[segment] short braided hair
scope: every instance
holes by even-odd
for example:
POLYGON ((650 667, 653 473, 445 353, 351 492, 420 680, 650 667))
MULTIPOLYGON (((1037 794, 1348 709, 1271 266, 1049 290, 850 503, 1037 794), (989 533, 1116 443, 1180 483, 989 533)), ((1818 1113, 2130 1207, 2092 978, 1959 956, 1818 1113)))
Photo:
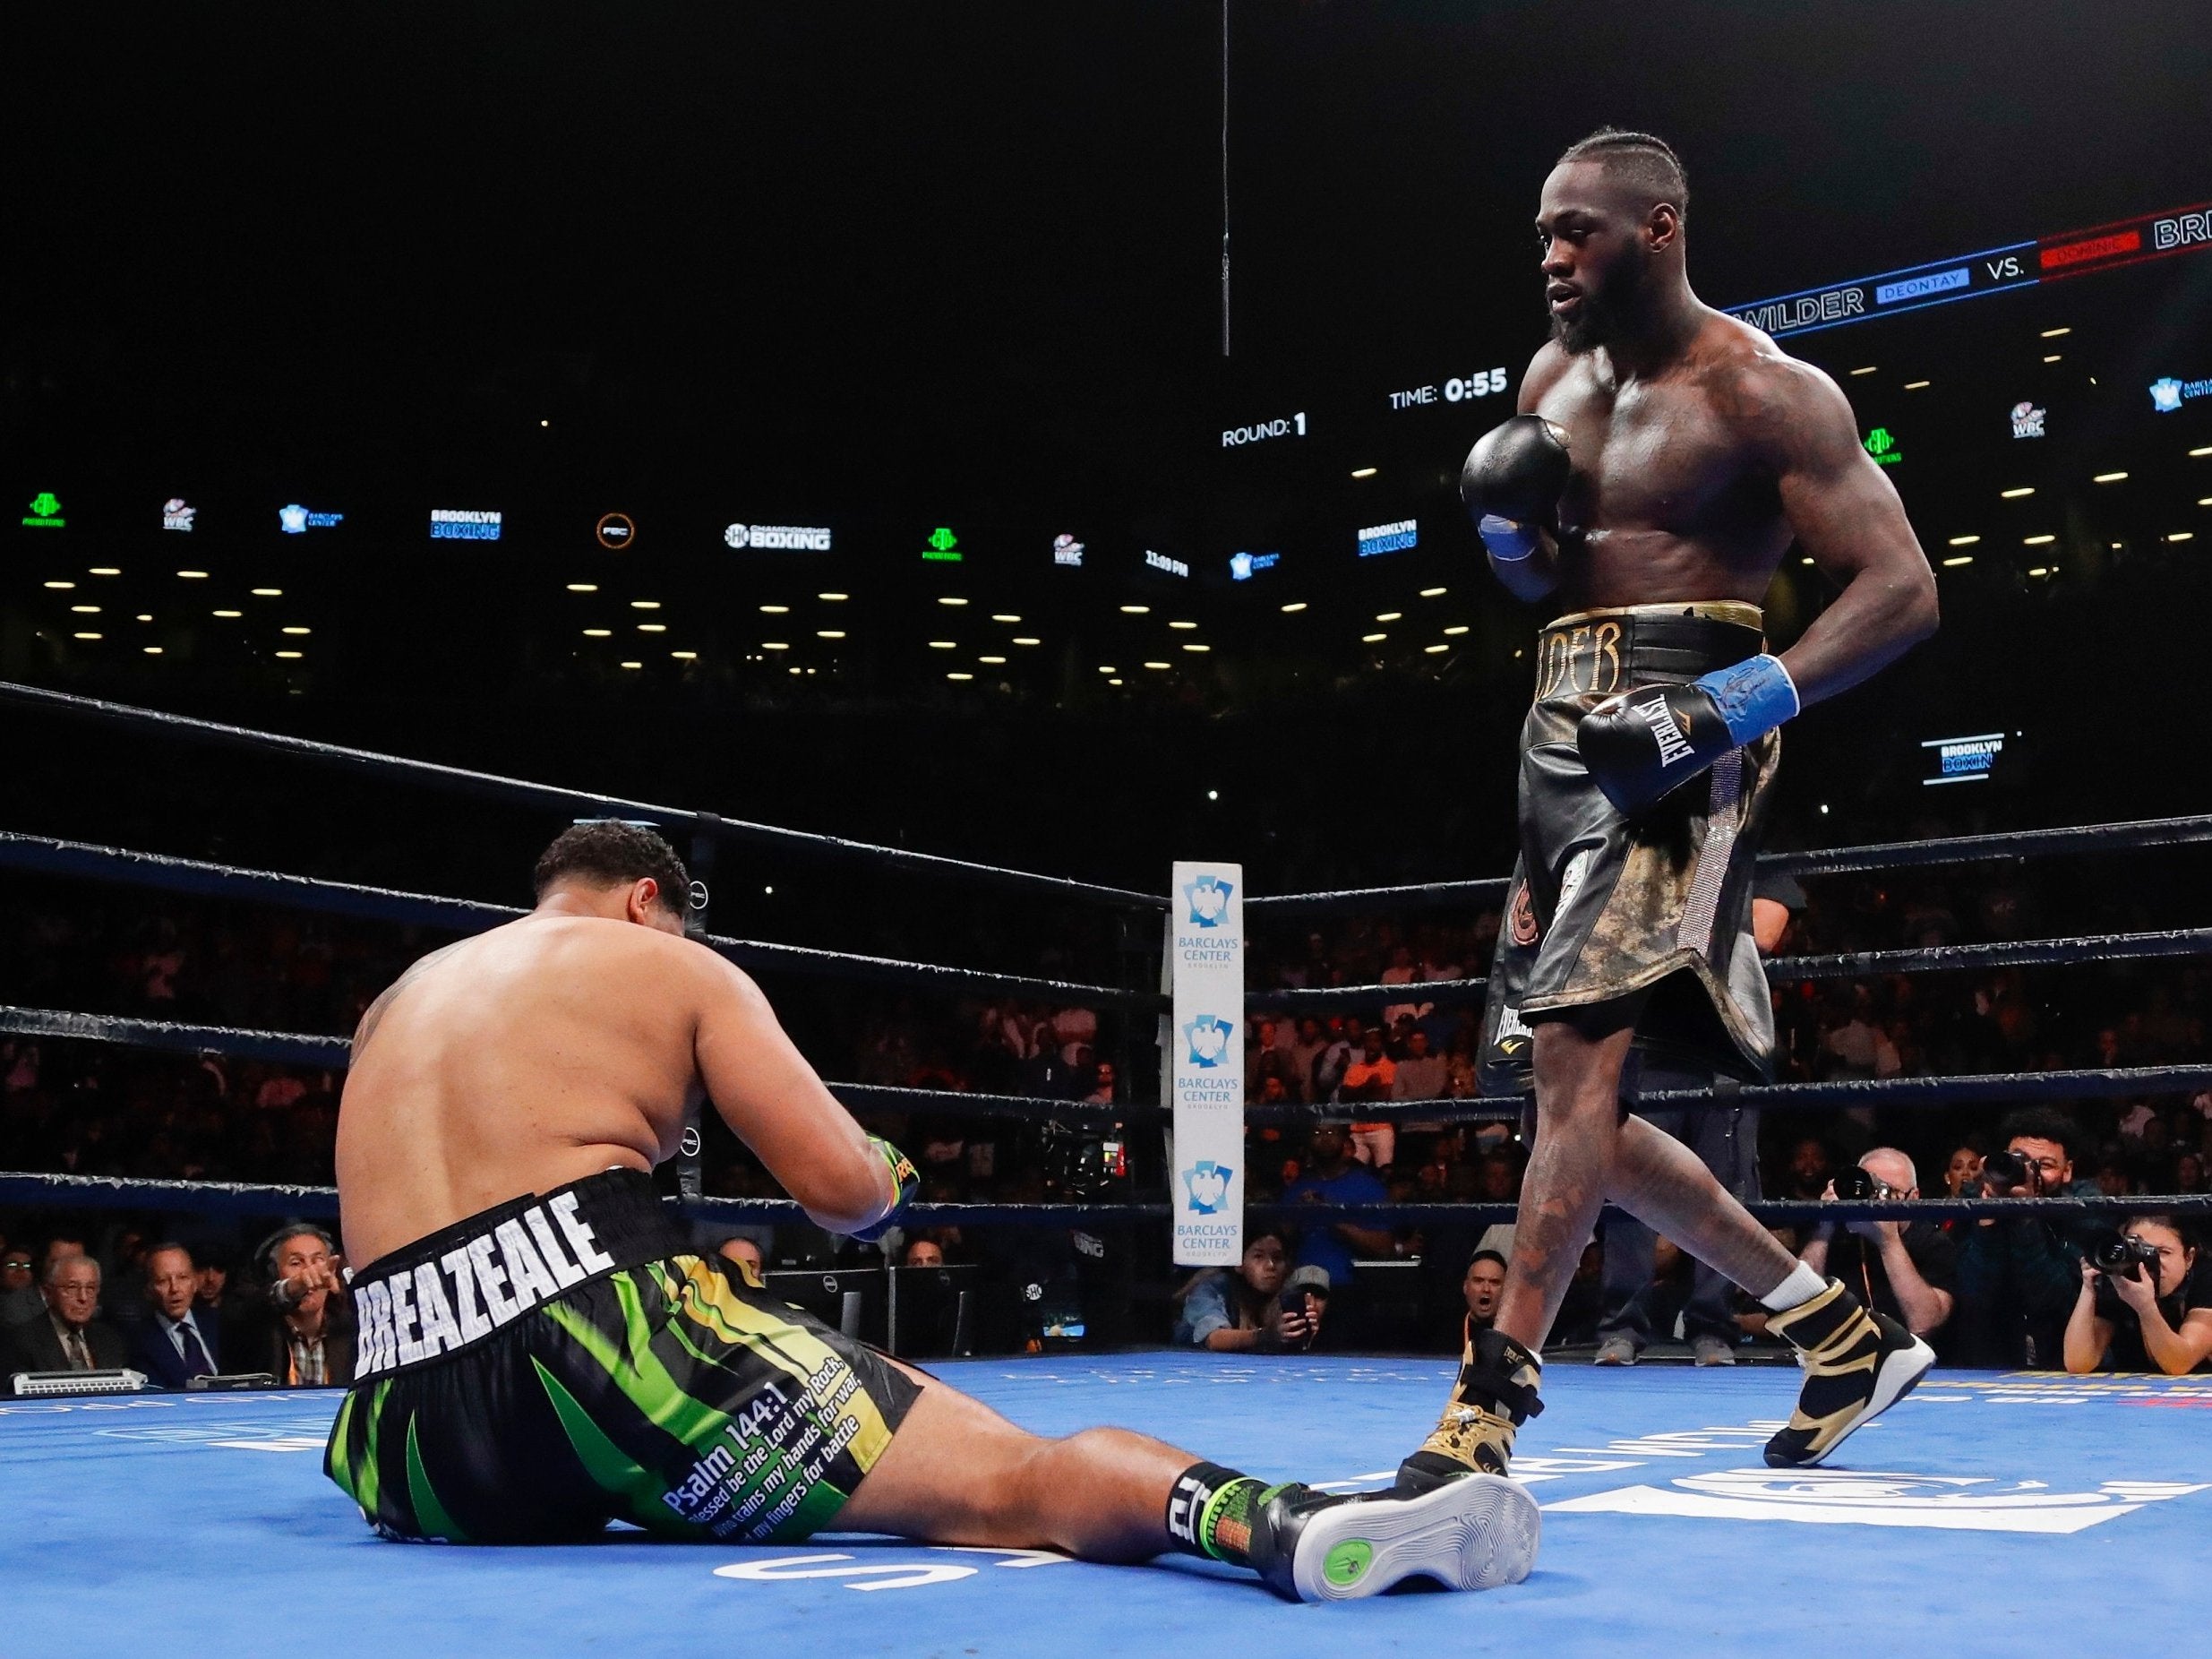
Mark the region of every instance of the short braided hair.
POLYGON ((1558 164, 1586 160, 1595 161, 1633 181, 1654 206, 1663 202, 1674 206, 1680 219, 1686 222, 1689 194, 1685 169, 1677 153, 1662 139, 1650 133, 1608 126, 1601 127, 1567 148, 1558 159, 1558 164))

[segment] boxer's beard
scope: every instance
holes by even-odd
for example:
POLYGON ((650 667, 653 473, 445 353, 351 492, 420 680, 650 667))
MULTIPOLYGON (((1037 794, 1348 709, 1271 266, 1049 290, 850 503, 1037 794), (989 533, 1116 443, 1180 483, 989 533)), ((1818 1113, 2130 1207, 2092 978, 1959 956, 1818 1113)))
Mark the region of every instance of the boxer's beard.
POLYGON ((1595 286, 1585 289, 1580 311, 1571 319, 1555 314, 1551 319, 1552 338, 1572 355, 1582 355, 1619 337, 1636 311, 1652 263, 1650 251, 1638 243, 1631 244, 1595 286))

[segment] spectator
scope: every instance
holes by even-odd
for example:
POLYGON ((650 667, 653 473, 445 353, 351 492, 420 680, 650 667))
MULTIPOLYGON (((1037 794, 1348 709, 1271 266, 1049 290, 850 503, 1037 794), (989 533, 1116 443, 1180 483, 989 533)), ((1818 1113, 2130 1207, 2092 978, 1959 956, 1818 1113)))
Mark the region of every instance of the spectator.
POLYGON ((1470 1259, 1462 1284, 1468 1331, 1493 1328, 1507 1272, 1507 1259, 1496 1251, 1479 1250, 1470 1259))
POLYGON ((901 1255, 900 1266, 913 1268, 932 1268, 945 1266, 945 1258, 942 1245, 932 1236, 915 1236, 907 1242, 901 1255))
POLYGON ((80 1251, 54 1258, 43 1278, 45 1317, 9 1328, 0 1345, 6 1354, 0 1360, 0 1377, 18 1371, 116 1370, 126 1363, 127 1345, 120 1331, 97 1317, 102 1282, 98 1263, 80 1251))
POLYGON ((733 1234, 722 1240, 716 1247, 716 1252, 725 1261, 738 1268, 740 1276, 750 1285, 759 1286, 764 1284, 765 1259, 761 1245, 752 1238, 743 1234, 733 1234))
POLYGON ((145 1296, 154 1314, 137 1332, 135 1360, 151 1381, 168 1388, 183 1388, 192 1378, 216 1373, 220 1370, 219 1336, 211 1326, 201 1327, 193 1308, 197 1292, 197 1270, 190 1251, 181 1244, 171 1242, 157 1245, 146 1257, 145 1296))
POLYGON ((1179 1345, 1194 1345, 1218 1352, 1277 1353, 1308 1348, 1317 1335, 1325 1303, 1309 1292, 1301 1309, 1286 1311, 1281 1302, 1286 1285, 1288 1260, 1284 1233, 1277 1228, 1261 1228, 1249 1233, 1239 1265, 1234 1272, 1216 1268, 1200 1272, 1178 1294, 1180 1309, 1172 1340, 1179 1345))
POLYGON ((247 1331, 241 1368, 268 1372, 287 1387, 350 1384, 354 1375, 355 1336, 333 1240, 320 1228, 301 1224, 278 1234, 263 1252, 272 1277, 268 1298, 258 1322, 247 1331))
MULTIPOLYGON (((1391 1098, 1397 1066, 1385 1049, 1384 1030, 1378 1026, 1364 1031, 1360 1051, 1343 1071, 1337 1097, 1346 1103, 1386 1102, 1391 1098)), ((1360 1161, 1378 1170, 1388 1169, 1394 1161, 1395 1125, 1380 1122, 1357 1122, 1350 1127, 1353 1153, 1360 1161)))
MULTIPOLYGON (((1949 1357, 1957 1364, 2054 1369, 2062 1360, 2064 1330, 2079 1289, 2078 1249, 2063 1231, 2046 1218, 2026 1216, 1985 1219, 1960 1230, 1958 1254, 1958 1305, 1949 1357)), ((2075 1180, 2072 1152, 2081 1134, 2068 1116, 2051 1108, 2029 1108, 2008 1118, 2000 1130, 2007 1149, 2027 1165, 2020 1182, 1995 1186, 1986 1170, 1978 1186, 1989 1197, 2073 1196, 2095 1193, 2094 1183, 2075 1180)))
MULTIPOLYGON (((1387 1187, 1373 1172, 1350 1159, 1346 1126, 1326 1122, 1314 1126, 1309 1136, 1308 1154, 1299 1177, 1285 1185, 1282 1199, 1288 1204, 1378 1204, 1387 1201, 1387 1187)), ((1341 1311, 1345 1293, 1356 1285, 1352 1256, 1355 1250, 1372 1257, 1393 1257, 1400 1251, 1387 1228, 1344 1221, 1317 1224, 1304 1229, 1295 1262, 1300 1267, 1317 1267, 1326 1272, 1341 1311)))
POLYGON ((1330 1048, 1331 1041, 1317 1018, 1307 1016, 1298 1019, 1295 1037, 1288 1051, 1291 1063, 1293 1097, 1304 1103, 1316 1100, 1315 1088, 1316 1067, 1321 1057, 1330 1048))
POLYGON ((1820 1138, 1808 1136, 1800 1139, 1791 1151, 1788 1198, 1804 1201, 1818 1200, 1827 1190, 1832 1172, 1829 1148, 1820 1138))
POLYGON ((1946 1162, 1945 1173, 1946 1196, 1952 1198, 1969 1195, 1981 1176, 1984 1161, 1983 1153, 1972 1144, 1962 1144, 1953 1149, 1946 1162))
POLYGON ((1084 1099, 1090 1104, 1110 1105, 1116 1101, 1117 1074, 1113 1062, 1105 1060, 1096 1061, 1093 1072, 1093 1086, 1084 1099))
POLYGON ((11 1244, 0 1253, 0 1340, 12 1328, 27 1324, 47 1311, 47 1302, 36 1285, 32 1259, 26 1248, 11 1244))
MULTIPOLYGON (((1854 1220, 1840 1225, 1823 1221, 1798 1253, 1801 1259, 1815 1272, 1839 1279, 1865 1306, 1900 1321, 1916 1336, 1930 1337, 1950 1321, 1956 1304, 1956 1255, 1951 1237, 1939 1226, 1928 1222, 1854 1220)), ((1921 1196, 1913 1163, 1902 1151, 1887 1147, 1872 1149, 1857 1161, 1876 1183, 1875 1199, 1916 1199, 1921 1196)), ((1832 1182, 1825 1197, 1835 1197, 1832 1182)))
POLYGON ((2064 1332, 2064 1369, 2076 1375, 2097 1371, 2159 1371, 2174 1377, 2206 1367, 2212 1352, 2212 1285, 2200 1285, 2196 1271, 2198 1254, 2169 1215, 2145 1215, 2130 1218, 2122 1235, 2157 1251, 2155 1279, 2147 1264, 2131 1264, 2128 1274, 2105 1273, 2086 1258, 2080 1264, 2080 1286, 2064 1332))
MULTIPOLYGON (((1596 1363, 1632 1365, 1647 1345, 1671 1337, 1677 1315, 1698 1367, 1732 1365, 1742 1332, 1736 1316, 1737 1292, 1725 1275, 1698 1260, 1688 1266, 1688 1290, 1677 1307, 1672 1295, 1653 1294, 1658 1266, 1655 1232, 1635 1217, 1622 1213, 1607 1218, 1603 1234, 1604 1279, 1596 1363)), ((1691 1150, 1722 1186, 1745 1201, 1760 1198, 1755 1125, 1741 1109, 1719 1105, 1700 1108, 1640 1112, 1638 1115, 1691 1150)), ((1810 1147, 1825 1165, 1827 1149, 1817 1140, 1800 1144, 1799 1156, 1810 1147)))
POLYGON ((1399 1101, 1433 1100, 1444 1096, 1447 1080, 1446 1062, 1442 1056, 1431 1053, 1428 1032, 1417 1027, 1409 1034, 1405 1054, 1396 1062, 1390 1098, 1399 1101))

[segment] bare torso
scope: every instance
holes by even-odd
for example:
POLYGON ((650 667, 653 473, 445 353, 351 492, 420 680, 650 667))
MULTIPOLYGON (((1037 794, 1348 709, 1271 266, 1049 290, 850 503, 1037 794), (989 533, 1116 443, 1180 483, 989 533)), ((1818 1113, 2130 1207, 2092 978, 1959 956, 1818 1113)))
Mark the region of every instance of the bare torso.
POLYGON ((674 1149, 687 1106, 701 1090, 694 1043, 699 1017, 697 946, 655 930, 597 917, 533 915, 426 957, 387 991, 364 1019, 341 1103, 336 1153, 347 1261, 356 1268, 442 1227, 514 1197, 546 1191, 616 1165, 647 1170, 674 1149))
POLYGON ((1559 506, 1557 609, 1563 612, 1676 600, 1762 600, 1794 536, 1769 457, 1768 431, 1778 393, 1786 396, 1789 361, 1764 335, 1718 313, 1707 313, 1687 348, 1673 362, 1650 377, 1623 377, 1603 348, 1573 357, 1553 344, 1538 354, 1524 382, 1520 408, 1544 416, 1566 430, 1574 470, 1559 506))

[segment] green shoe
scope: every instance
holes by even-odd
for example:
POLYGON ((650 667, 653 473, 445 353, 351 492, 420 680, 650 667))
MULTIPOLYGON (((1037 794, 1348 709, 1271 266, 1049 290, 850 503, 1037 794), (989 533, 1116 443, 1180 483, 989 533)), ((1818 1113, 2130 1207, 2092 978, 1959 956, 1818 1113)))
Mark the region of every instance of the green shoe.
POLYGON ((1425 1577, 1448 1589, 1479 1590, 1523 1580, 1533 1566, 1541 1533, 1538 1505, 1525 1489, 1505 1478, 1486 1474, 1465 1474, 1411 1497, 1388 1492, 1334 1495, 1292 1484, 1269 1498, 1255 1525, 1249 1559, 1268 1586, 1288 1598, 1308 1603, 1355 1599, 1377 1594, 1410 1578, 1425 1577))

